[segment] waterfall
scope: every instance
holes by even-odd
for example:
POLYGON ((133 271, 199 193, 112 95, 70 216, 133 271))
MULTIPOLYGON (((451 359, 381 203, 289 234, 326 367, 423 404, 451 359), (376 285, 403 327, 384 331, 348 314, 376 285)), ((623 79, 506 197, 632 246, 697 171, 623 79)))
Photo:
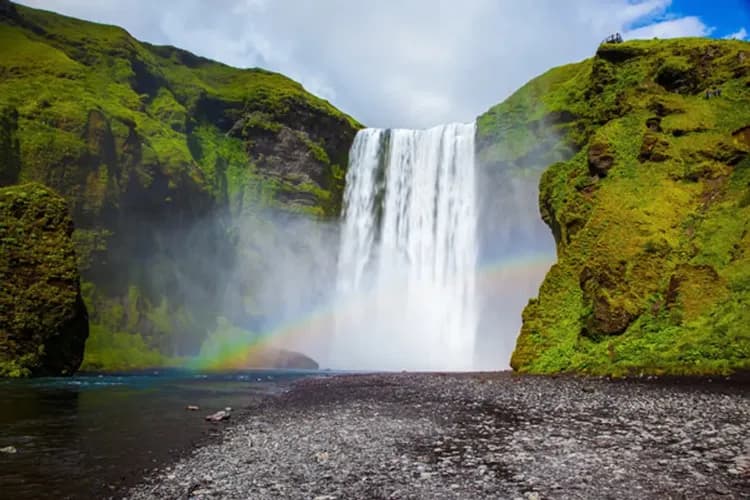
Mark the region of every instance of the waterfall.
POLYGON ((333 368, 375 369, 467 370, 474 366, 475 338, 478 320, 476 291, 477 241, 477 201, 475 179, 474 124, 450 124, 425 130, 367 129, 358 132, 351 150, 344 199, 343 222, 337 272, 337 312, 330 363, 333 368))

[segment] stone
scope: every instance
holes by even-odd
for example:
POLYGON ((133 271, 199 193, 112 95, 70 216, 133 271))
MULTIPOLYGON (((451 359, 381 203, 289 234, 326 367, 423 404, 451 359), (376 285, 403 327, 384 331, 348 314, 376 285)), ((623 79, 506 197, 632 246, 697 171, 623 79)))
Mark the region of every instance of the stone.
POLYGON ((50 189, 34 183, 0 189, 0 307, 0 376, 48 376, 71 375, 78 369, 83 359, 85 343, 89 333, 88 313, 82 298, 77 258, 72 237, 73 223, 65 200, 50 189))
POLYGON ((655 162, 662 162, 670 158, 668 151, 670 144, 651 129, 644 134, 638 158, 640 162, 644 162, 648 161, 655 162))
POLYGON ((612 167, 614 162, 614 156, 611 151, 608 143, 600 142, 593 142, 588 150, 588 168, 591 175, 599 177, 606 177, 607 174, 612 167))
POLYGON ((206 421, 215 422, 220 422, 226 420, 230 418, 230 413, 223 410, 220 410, 213 414, 206 416, 205 419, 206 421))

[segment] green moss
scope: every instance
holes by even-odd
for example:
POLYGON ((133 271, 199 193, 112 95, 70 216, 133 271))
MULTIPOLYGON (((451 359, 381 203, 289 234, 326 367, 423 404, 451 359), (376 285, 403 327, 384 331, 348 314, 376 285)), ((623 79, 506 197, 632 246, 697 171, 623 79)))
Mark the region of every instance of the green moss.
POLYGON ((73 225, 64 199, 47 188, 34 184, 0 188, 0 300, 0 376, 55 375, 72 374, 80 365, 88 330, 87 313, 81 299, 76 257, 71 236, 73 225))
POLYGON ((511 363, 515 370, 538 373, 571 372, 618 375, 645 373, 695 374, 726 373, 749 368, 750 337, 745 328, 750 267, 747 251, 750 214, 746 200, 750 179, 749 146, 737 131, 748 125, 750 102, 748 43, 697 39, 629 42, 615 46, 603 45, 592 60, 555 69, 534 80, 478 120, 481 158, 490 166, 499 162, 521 163, 532 154, 549 165, 540 181, 540 208, 558 243, 558 263, 549 271, 538 295, 524 310, 523 325, 511 363), (589 166, 604 149, 614 158, 605 176, 589 166), (548 152, 534 152, 541 138, 547 151, 568 151, 561 159, 548 152), (722 88, 722 98, 706 99, 704 90, 722 88), (505 133, 516 141, 511 148, 505 146, 505 133))
MULTIPOLYGON (((361 124, 285 76, 264 70, 232 68, 173 47, 155 46, 135 40, 124 29, 87 22, 16 4, 17 17, 0 19, 0 185, 33 182, 44 184, 65 198, 76 226, 74 240, 80 269, 86 282, 86 301, 100 338, 91 344, 105 346, 107 331, 113 336, 113 345, 138 352, 134 338, 166 356, 197 349, 215 315, 222 292, 222 277, 199 268, 184 251, 198 225, 221 259, 232 260, 239 252, 230 230, 234 218, 273 209, 330 218, 339 215, 348 149, 361 124), (182 293, 176 283, 193 281, 215 291, 211 300, 182 293)), ((97 360, 99 369, 116 360, 114 353, 97 360)), ((20 234, 4 235, 9 245, 21 241, 20 234)))
POLYGON ((14 359, 5 360, 0 360, 0 377, 11 378, 23 378, 30 377, 33 373, 31 368, 39 364, 39 356, 37 352, 34 352, 14 357, 14 359))
MULTIPOLYGON (((232 169, 226 188, 236 196, 246 188, 244 181, 259 182, 251 167, 255 162, 247 146, 258 132, 278 132, 282 127, 304 128, 305 142, 316 160, 327 165, 347 154, 349 143, 333 144, 329 138, 315 136, 315 123, 301 123, 302 119, 329 123, 326 127, 345 131, 352 136, 361 125, 323 100, 307 93, 301 85, 279 74, 257 69, 240 70, 170 47, 158 47, 136 41, 120 28, 90 23, 20 6, 16 6, 22 24, 0 22, 0 108, 17 109, 19 115, 21 180, 44 182, 71 199, 75 215, 83 204, 81 184, 88 174, 74 171, 73 165, 85 163, 84 133, 89 110, 97 110, 108 119, 119 135, 117 161, 123 162, 128 134, 135 134, 143 151, 134 159, 142 164, 153 165, 166 172, 174 189, 182 189, 186 179, 216 196, 219 202, 226 202, 223 173, 215 170, 232 169), (248 180, 237 172, 249 168, 248 180)), ((128 178, 117 178, 117 172, 106 172, 109 185, 123 185, 133 173, 123 172, 128 178)), ((136 169, 146 187, 153 181, 153 173, 129 164, 136 169)), ((106 197, 116 197, 119 193, 107 191, 106 197)), ((0 139, 0 152, 7 150, 0 139)))
POLYGON ((81 371, 116 371, 171 366, 178 364, 179 360, 165 356, 155 349, 148 346, 140 334, 127 332, 114 332, 101 325, 92 323, 81 371))

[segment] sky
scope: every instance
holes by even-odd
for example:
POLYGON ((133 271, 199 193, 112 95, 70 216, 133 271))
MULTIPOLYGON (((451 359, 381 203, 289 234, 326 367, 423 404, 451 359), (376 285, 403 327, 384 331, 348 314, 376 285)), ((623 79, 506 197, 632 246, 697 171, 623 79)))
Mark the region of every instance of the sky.
POLYGON ((261 67, 287 75, 370 127, 423 128, 447 122, 468 122, 502 100, 526 82, 550 68, 592 56, 600 42, 611 33, 620 32, 625 39, 690 36, 750 39, 750 0, 314 0, 42 0, 20 0, 23 4, 89 20, 122 26, 136 38, 156 44, 173 45, 237 67, 261 67))

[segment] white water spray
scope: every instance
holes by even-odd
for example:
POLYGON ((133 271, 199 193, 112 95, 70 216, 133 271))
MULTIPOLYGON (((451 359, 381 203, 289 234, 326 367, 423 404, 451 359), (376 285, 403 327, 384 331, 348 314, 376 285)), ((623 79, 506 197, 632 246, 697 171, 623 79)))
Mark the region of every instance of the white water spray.
POLYGON ((372 369, 468 370, 474 366, 474 348, 478 319, 475 276, 477 263, 477 205, 475 179, 474 124, 451 124, 426 130, 368 129, 359 132, 352 146, 344 200, 344 216, 338 266, 337 291, 340 312, 337 316, 330 363, 333 368, 372 369))

